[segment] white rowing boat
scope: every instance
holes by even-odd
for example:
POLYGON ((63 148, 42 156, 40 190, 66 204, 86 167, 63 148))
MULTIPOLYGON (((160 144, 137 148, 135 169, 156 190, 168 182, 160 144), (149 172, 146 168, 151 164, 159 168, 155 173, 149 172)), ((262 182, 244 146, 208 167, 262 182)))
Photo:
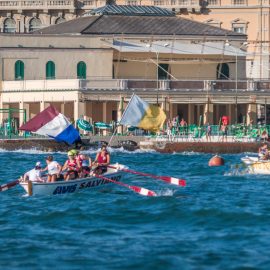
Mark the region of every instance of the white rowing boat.
MULTIPOLYGON (((50 183, 44 182, 33 182, 29 181, 23 182, 22 180, 19 184, 22 186, 29 196, 36 195, 58 195, 62 194, 73 193, 86 189, 91 188, 95 188, 110 183, 108 180, 102 179, 94 176, 90 176, 85 178, 78 178, 73 180, 65 181, 58 181, 50 183)), ((108 168, 108 171, 101 176, 118 182, 122 178, 124 173, 124 172, 120 170, 128 167, 118 164, 114 164, 114 168, 108 168)))
POLYGON ((252 174, 270 174, 270 160, 261 160, 257 157, 251 157, 247 156, 243 158, 241 158, 242 162, 246 164, 248 167, 248 172, 252 174))

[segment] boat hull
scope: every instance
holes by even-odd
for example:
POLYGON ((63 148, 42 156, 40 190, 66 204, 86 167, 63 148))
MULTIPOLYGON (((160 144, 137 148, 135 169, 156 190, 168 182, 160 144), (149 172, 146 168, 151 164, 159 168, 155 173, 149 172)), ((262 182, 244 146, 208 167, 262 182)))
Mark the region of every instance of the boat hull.
MULTIPOLYGON (((29 196, 41 196, 39 195, 46 196, 52 196, 57 195, 68 194, 78 192, 87 189, 91 189, 106 185, 112 182, 92 176, 91 177, 81 178, 76 179, 67 181, 59 181, 51 183, 35 182, 31 182, 29 181, 25 182, 21 182, 20 185, 22 186, 29 196)), ((108 169, 108 172, 102 175, 103 176, 110 179, 115 181, 119 181, 122 179, 124 172, 118 170, 112 169, 108 169)), ((117 165, 123 168, 127 168, 122 165, 117 165)))
POLYGON ((269 175, 270 173, 270 160, 260 160, 256 157, 251 157, 245 156, 247 157, 241 158, 242 162, 248 165, 248 172, 252 174, 262 174, 269 175))

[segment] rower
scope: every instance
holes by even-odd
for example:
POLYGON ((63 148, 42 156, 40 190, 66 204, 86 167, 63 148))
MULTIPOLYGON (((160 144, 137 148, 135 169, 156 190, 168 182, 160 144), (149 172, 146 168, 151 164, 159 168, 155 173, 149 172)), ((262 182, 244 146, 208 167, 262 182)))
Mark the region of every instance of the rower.
POLYGON ((102 174, 106 172, 107 172, 107 167, 110 163, 110 155, 108 151, 107 152, 107 147, 104 143, 104 145, 102 145, 101 150, 97 153, 94 163, 93 161, 93 166, 97 166, 96 167, 93 172, 93 174, 102 174))
POLYGON ((43 181, 41 177, 41 162, 37 162, 34 169, 31 170, 25 173, 23 179, 25 183, 27 180, 32 181, 43 181))
POLYGON ((48 170, 48 175, 47 182, 55 182, 60 175, 61 170, 62 168, 60 164, 56 161, 55 162, 53 156, 49 155, 46 159, 47 166, 43 169, 40 171, 44 171, 48 170))
POLYGON ((264 144, 260 147, 258 151, 258 155, 260 160, 265 160, 269 159, 269 153, 267 144, 266 143, 264 144))
POLYGON ((63 171, 67 170, 66 175, 65 173, 64 178, 66 181, 77 178, 78 176, 78 171, 79 171, 81 167, 80 162, 76 159, 76 155, 75 155, 73 150, 72 150, 68 152, 68 159, 65 163, 62 169, 62 171, 63 171))

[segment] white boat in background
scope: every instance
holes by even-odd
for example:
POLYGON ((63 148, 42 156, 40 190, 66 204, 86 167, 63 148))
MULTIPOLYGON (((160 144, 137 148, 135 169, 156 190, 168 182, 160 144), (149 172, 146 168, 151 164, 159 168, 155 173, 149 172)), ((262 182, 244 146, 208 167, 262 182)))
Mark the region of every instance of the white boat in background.
POLYGON ((248 172, 252 174, 270 174, 270 160, 261 160, 257 157, 251 157, 247 156, 243 158, 241 158, 241 159, 243 163, 245 163, 248 167, 248 172))
MULTIPOLYGON (((50 183, 44 182, 35 182, 27 181, 25 182, 21 181, 20 184, 22 186, 29 196, 42 195, 58 195, 63 194, 74 193, 85 189, 94 188, 107 184, 112 183, 107 180, 95 177, 96 176, 90 176, 85 178, 78 178, 73 180, 65 181, 58 181, 50 183)), ((117 169, 112 168, 108 168, 107 172, 101 175, 102 176, 110 179, 114 181, 119 181, 122 179, 124 172, 120 170, 128 167, 118 164, 113 164, 111 165, 117 168, 117 169)))
POLYGON ((246 156, 242 158, 241 157, 241 161, 247 165, 249 165, 259 161, 259 158, 257 157, 246 156))

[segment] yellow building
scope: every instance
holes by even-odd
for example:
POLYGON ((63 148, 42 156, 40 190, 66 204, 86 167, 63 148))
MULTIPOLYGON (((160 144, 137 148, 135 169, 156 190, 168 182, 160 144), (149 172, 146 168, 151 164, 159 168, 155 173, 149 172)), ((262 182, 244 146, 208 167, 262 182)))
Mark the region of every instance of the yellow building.
POLYGON ((117 4, 142 5, 151 5, 158 6, 172 10, 179 16, 219 27, 241 33, 247 34, 249 43, 248 46, 249 57, 247 59, 247 77, 257 79, 270 79, 270 73, 269 56, 270 50, 269 46, 270 38, 270 0, 208 0, 204 1, 198 0, 137 0, 116 0, 117 4))
POLYGON ((218 123, 221 115, 229 115, 231 122, 236 122, 239 114, 246 116, 247 121, 256 120, 256 109, 258 104, 264 104, 268 97, 267 92, 257 90, 267 90, 270 86, 259 81, 251 81, 246 79, 245 55, 244 46, 246 39, 245 35, 174 16, 166 10, 150 7, 138 9, 127 8, 121 9, 114 6, 97 9, 95 16, 86 16, 42 29, 32 34, 0 34, 0 55, 2 88, 1 101, 1 108, 18 108, 27 110, 27 118, 32 117, 51 103, 72 120, 82 117, 96 121, 108 122, 120 119, 123 107, 123 101, 128 102, 132 93, 136 93, 150 103, 159 103, 167 113, 168 119, 177 116, 186 118, 190 124, 198 122, 201 115, 205 122, 218 123))

